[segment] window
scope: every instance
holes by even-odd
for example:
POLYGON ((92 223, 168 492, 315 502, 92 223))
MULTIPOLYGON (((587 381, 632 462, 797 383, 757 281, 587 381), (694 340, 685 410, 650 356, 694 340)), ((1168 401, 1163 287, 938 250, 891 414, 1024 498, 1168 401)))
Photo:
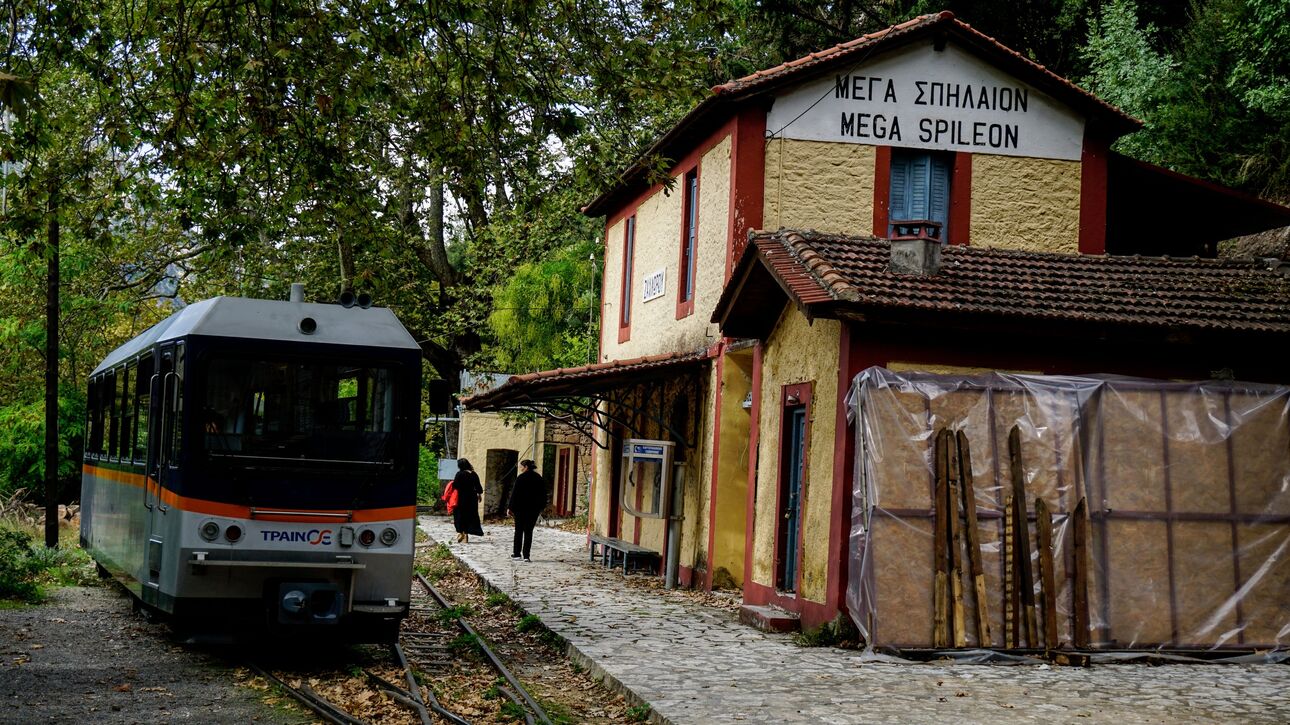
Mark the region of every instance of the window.
POLYGON ((128 461, 133 457, 134 443, 136 392, 135 379, 137 372, 135 364, 131 363, 128 367, 124 368, 119 376, 120 386, 121 429, 118 447, 115 454, 121 459, 128 461))
POLYGON ((698 205, 698 185, 697 168, 688 172, 684 179, 683 219, 681 253, 679 268, 677 318, 693 313, 695 277, 695 267, 697 243, 698 205))
POLYGON ((153 364, 153 359, 150 354, 141 358, 138 362, 138 375, 136 381, 136 414, 134 460, 142 462, 146 461, 148 448, 150 417, 151 391, 153 364))
POLYGON ((104 437, 103 424, 103 411, 104 407, 101 398, 102 382, 98 377, 90 381, 87 399, 87 427, 85 451, 87 455, 97 457, 102 454, 104 437))
POLYGON ((891 155, 890 180, 889 235, 906 234, 909 230, 908 222, 930 222, 928 234, 943 241, 947 239, 950 198, 950 180, 953 167, 953 156, 948 154, 893 148, 891 155))
POLYGON ((620 305, 621 312, 620 319, 620 337, 619 342, 624 342, 630 328, 632 305, 632 287, 634 252, 635 222, 635 215, 626 218, 624 235, 622 290, 620 305))
POLYGON ((117 386, 115 372, 110 371, 101 378, 100 387, 104 409, 104 414, 106 426, 105 437, 106 446, 103 453, 107 457, 111 457, 116 449, 119 427, 119 409, 116 404, 117 400, 116 390, 117 386))
POLYGON ((394 407, 395 393, 392 367, 319 361, 249 359, 237 357, 217 357, 210 360, 203 399, 202 422, 205 450, 217 457, 251 457, 263 460, 384 463, 393 463, 394 407))

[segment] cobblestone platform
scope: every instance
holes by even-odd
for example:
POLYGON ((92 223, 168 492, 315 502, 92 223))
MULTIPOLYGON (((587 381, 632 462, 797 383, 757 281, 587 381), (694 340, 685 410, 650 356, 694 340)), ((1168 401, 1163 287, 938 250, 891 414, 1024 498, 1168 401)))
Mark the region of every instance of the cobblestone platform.
POLYGON ((456 545, 450 519, 423 516, 420 526, 436 541, 446 542, 460 559, 568 642, 575 656, 611 682, 652 705, 654 721, 675 723, 1072 722, 1158 723, 1173 722, 1285 723, 1290 720, 1290 665, 1103 665, 1085 669, 1030 665, 968 665, 860 663, 857 651, 798 647, 789 636, 763 633, 738 623, 736 614, 625 586, 620 576, 588 562, 584 536, 539 527, 534 536, 532 563, 510 560, 511 528, 486 525, 488 536, 456 545))

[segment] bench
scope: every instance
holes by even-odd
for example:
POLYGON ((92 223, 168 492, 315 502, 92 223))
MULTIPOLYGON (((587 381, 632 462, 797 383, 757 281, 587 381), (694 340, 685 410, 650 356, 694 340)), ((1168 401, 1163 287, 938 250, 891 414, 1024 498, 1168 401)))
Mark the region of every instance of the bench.
POLYGON ((621 565, 624 575, 631 570, 647 570, 652 573, 656 572, 660 558, 659 553, 641 546, 615 538, 592 534, 590 538, 590 561, 596 561, 598 557, 603 565, 607 567, 621 565))

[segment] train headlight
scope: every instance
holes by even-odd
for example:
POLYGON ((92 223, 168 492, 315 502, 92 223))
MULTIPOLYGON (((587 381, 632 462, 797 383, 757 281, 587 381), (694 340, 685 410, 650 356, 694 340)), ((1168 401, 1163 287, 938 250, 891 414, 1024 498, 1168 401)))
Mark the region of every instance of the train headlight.
POLYGON ((370 546, 375 542, 376 536, 373 530, 369 529, 363 529, 359 534, 359 542, 364 546, 370 546))
POLYGON ((225 530, 225 538, 231 543, 235 543, 241 539, 243 535, 243 532, 240 526, 235 524, 228 526, 225 530))
POLYGON ((387 527, 380 533, 380 539, 383 545, 388 546, 392 546, 398 539, 398 533, 393 527, 387 527))
POLYGON ((218 538, 220 531, 220 526, 215 521, 207 521, 201 525, 199 532, 202 538, 207 541, 213 541, 218 538))

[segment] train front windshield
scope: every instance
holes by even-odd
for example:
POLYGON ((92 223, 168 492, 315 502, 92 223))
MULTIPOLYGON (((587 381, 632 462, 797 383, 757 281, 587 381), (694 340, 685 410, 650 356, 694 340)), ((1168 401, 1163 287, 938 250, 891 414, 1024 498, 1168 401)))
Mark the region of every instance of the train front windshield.
POLYGON ((394 465, 395 459, 394 431, 396 390, 394 368, 377 364, 349 364, 330 361, 276 360, 218 357, 208 363, 202 413, 204 448, 212 458, 241 459, 249 462, 307 464, 394 465))

